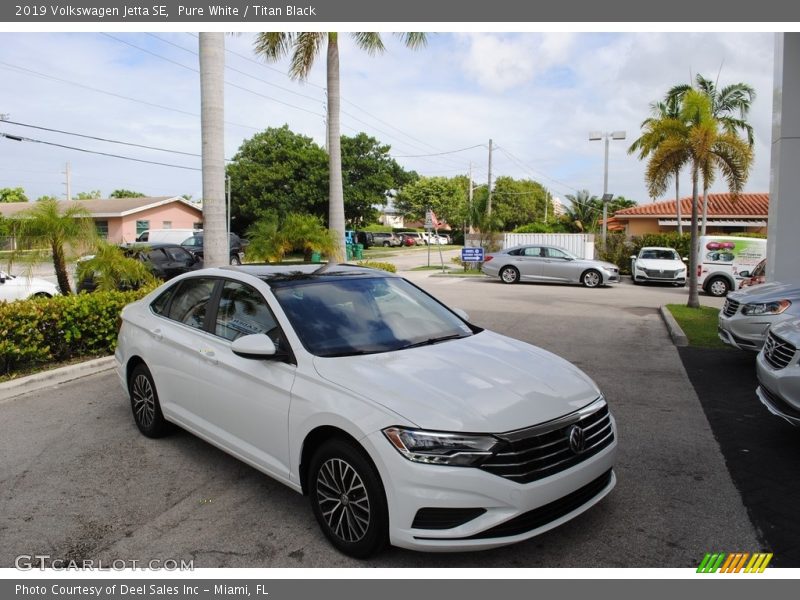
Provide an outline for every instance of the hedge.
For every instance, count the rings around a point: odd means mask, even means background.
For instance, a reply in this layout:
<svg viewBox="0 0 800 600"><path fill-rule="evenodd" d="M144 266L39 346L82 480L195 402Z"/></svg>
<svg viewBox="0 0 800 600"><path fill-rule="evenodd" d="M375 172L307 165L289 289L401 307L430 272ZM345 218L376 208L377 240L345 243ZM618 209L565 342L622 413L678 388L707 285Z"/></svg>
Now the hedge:
<svg viewBox="0 0 800 600"><path fill-rule="evenodd" d="M392 263L376 261L367 260L355 262L357 266L387 271L387 272L396 273L396 266Z"/></svg>
<svg viewBox="0 0 800 600"><path fill-rule="evenodd" d="M24 300L8 303L0 302L0 375L7 375L15 371L72 359L108 355L115 350L119 325L119 317L124 306L144 296L154 288L150 287L134 291L122 292L114 291Z"/></svg>

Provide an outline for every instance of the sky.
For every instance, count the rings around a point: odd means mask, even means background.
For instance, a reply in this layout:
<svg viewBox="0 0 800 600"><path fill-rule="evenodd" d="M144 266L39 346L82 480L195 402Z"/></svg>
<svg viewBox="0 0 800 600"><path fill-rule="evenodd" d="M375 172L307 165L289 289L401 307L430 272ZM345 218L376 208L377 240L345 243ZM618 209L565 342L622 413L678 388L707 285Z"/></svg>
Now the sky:
<svg viewBox="0 0 800 600"><path fill-rule="evenodd" d="M357 49L346 35L340 41L343 135L365 131L390 147L399 164L426 176L467 174L471 163L476 183L486 183L489 139L493 139L492 175L536 179L560 199L585 188L598 197L603 191L603 141L589 141L589 132L626 130L627 140L610 142L608 192L644 203L650 202L644 181L645 164L626 152L649 113L649 105L677 83L690 83L697 72L723 85L746 81L758 92L749 117L755 131L755 163L745 191L768 192L772 113L773 33L496 33L429 33L427 47L409 51L394 34L385 34L386 53L373 57ZM7 121L0 124L0 132L68 146L199 169L201 145L197 35L193 33L0 33L0 112ZM323 144L325 137L325 61L322 55L305 83L288 78L288 62L267 63L253 55L253 32L226 36L225 154L232 158L243 141L267 127L287 126ZM123 160L32 142L18 142L0 138L0 188L22 186L31 200L43 195L65 196L65 163L70 162L72 193L99 189L104 197L119 187L154 196L187 194L202 198L200 171ZM178 154L116 144L15 125L10 121L187 153ZM687 172L681 178L682 195L692 192ZM712 190L725 189L720 181Z"/></svg>

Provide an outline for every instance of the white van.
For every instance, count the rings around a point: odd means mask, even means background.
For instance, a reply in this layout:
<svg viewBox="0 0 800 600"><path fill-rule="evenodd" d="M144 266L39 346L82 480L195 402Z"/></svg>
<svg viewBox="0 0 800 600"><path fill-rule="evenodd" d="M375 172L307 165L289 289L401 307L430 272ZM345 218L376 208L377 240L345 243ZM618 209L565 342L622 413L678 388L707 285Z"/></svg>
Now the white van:
<svg viewBox="0 0 800 600"><path fill-rule="evenodd" d="M180 244L184 241L191 237L196 233L202 232L202 230L190 229L152 229L142 232L136 239L137 242L156 242Z"/></svg>
<svg viewBox="0 0 800 600"><path fill-rule="evenodd" d="M743 277L743 272L751 272L760 261L766 257L767 240L763 238L747 238L731 236L700 236L698 245L697 270L698 285L709 295L720 297L727 295L729 291L737 289L738 285L737 280Z"/></svg>

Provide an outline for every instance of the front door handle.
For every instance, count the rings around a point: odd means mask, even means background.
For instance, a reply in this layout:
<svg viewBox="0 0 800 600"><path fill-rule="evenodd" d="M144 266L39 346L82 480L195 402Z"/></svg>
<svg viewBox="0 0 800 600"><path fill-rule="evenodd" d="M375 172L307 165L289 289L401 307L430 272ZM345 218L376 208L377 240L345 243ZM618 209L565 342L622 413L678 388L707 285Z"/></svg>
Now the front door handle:
<svg viewBox="0 0 800 600"><path fill-rule="evenodd" d="M199 352L202 357L208 362L213 365L218 365L218 360L216 359L214 351L210 349L200 349Z"/></svg>
<svg viewBox="0 0 800 600"><path fill-rule="evenodd" d="M151 336L157 340L159 341L163 340L163 334L161 330L159 329L155 329L150 331Z"/></svg>

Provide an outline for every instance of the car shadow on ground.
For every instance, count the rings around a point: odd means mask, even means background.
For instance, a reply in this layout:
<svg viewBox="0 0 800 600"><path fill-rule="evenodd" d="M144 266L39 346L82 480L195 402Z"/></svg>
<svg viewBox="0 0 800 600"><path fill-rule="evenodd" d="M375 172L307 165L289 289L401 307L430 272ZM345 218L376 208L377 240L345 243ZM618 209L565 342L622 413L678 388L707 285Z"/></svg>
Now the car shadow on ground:
<svg viewBox="0 0 800 600"><path fill-rule="evenodd" d="M744 552L765 551L774 552L773 566L800 568L800 522L797 518L797 507L800 503L800 468L797 463L800 452L800 430L769 413L754 394L758 384L755 367L755 354L743 351L686 347L677 349L721 449L734 483L739 491L752 522L757 529L765 547L761 549L737 548L713 548L713 540L709 540L709 551Z"/></svg>

